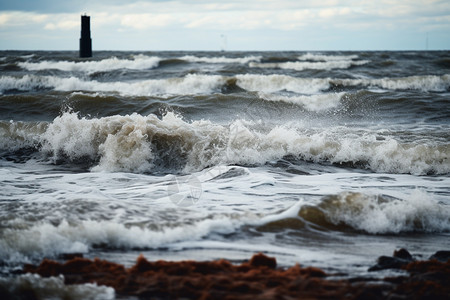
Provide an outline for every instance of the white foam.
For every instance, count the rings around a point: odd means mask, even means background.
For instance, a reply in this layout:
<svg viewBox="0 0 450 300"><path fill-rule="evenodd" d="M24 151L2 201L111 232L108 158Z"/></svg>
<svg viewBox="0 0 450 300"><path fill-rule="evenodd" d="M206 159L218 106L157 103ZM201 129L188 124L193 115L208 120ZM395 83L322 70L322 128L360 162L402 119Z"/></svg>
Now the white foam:
<svg viewBox="0 0 450 300"><path fill-rule="evenodd" d="M43 133L45 132L47 125L45 122L22 122L20 121L16 122L12 121L6 122L0 122L0 149L6 149L14 151L21 148L26 147L34 147L38 145L41 139Z"/></svg>
<svg viewBox="0 0 450 300"><path fill-rule="evenodd" d="M113 288L90 283L82 284L75 284L65 285L63 276L43 278L36 274L25 274L14 277L6 278L0 278L0 289L8 294L1 293L9 299L28 299L32 294L34 299L63 299L68 300L72 299L76 300L81 299L104 300L115 299L115 292Z"/></svg>
<svg viewBox="0 0 450 300"><path fill-rule="evenodd" d="M89 73L109 71L120 69L133 69L138 70L151 69L157 67L162 58L151 56L146 56L141 54L133 57L133 59L120 59L116 57L113 57L97 61L83 61L79 62L71 61L43 61L34 63L32 62L20 62L18 65L23 68L32 71L55 69L65 71L85 72Z"/></svg>
<svg viewBox="0 0 450 300"><path fill-rule="evenodd" d="M53 121L42 136L43 151L51 152L57 158L61 153L72 159L84 157L99 158L99 163L93 170L144 172L151 170L153 157L152 144L163 140L168 151L179 151L181 156L186 157L184 172L197 171L209 166L227 164L263 164L268 161L281 158L287 155L292 155L315 162L346 163L361 164L377 172L423 174L429 173L446 174L450 172L450 147L445 144L431 144L421 143L413 144L401 143L393 138L388 137L378 141L376 132L353 132L351 128L335 127L311 131L295 123L269 128L262 130L258 121L236 120L228 126L218 125L206 120L186 122L173 113L168 113L161 120L154 115L143 116L136 114L125 116L115 116L96 119L79 118L75 113L65 113Z"/></svg>
<svg viewBox="0 0 450 300"><path fill-rule="evenodd" d="M158 67L159 63L161 62L162 58L155 56L148 56L141 54L133 56L131 59L126 59L114 57L106 58L101 60L81 61L52 61L28 62L21 62L17 64L23 68L30 71L49 70L53 69L70 72L83 72L90 73L111 71L119 69L128 69L139 70L152 69ZM248 56L235 58L222 56L216 57L201 57L188 55L177 58L189 62L217 64L228 64L233 63L246 64L252 61L260 61L262 56Z"/></svg>
<svg viewBox="0 0 450 300"><path fill-rule="evenodd" d="M385 198L376 194L369 194L354 192L342 192L338 194L325 197L317 206L325 215L329 222L336 224L334 225L344 224L358 230L361 230L371 234L382 234L408 232L450 232L450 206L444 204L440 204L423 191L417 189L407 194L405 190L402 194L404 199ZM264 217L254 224L262 225L289 218L298 218L298 214L302 206L312 204L300 199L298 202L282 212Z"/></svg>
<svg viewBox="0 0 450 300"><path fill-rule="evenodd" d="M298 60L306 61L350 61L358 59L358 55L329 55L317 53L307 53L298 57Z"/></svg>
<svg viewBox="0 0 450 300"><path fill-rule="evenodd" d="M407 89L426 91L434 91L438 92L445 91L450 87L450 74L440 76L436 75L410 76L408 77L401 77L395 78L395 77L376 79L330 79L330 82L334 84L346 86L356 86L360 85L375 88L375 87L391 90L409 90Z"/></svg>
<svg viewBox="0 0 450 300"><path fill-rule="evenodd" d="M205 219L196 221L189 224L181 224L177 226L168 226L155 230L134 226L129 227L119 223L108 221L96 221L88 220L73 224L63 221L58 225L54 225L47 223L37 223L26 229L15 229L9 228L4 230L0 242L0 257L7 262L25 262L32 258L53 257L61 253L87 253L92 246L98 244L108 245L108 247L129 249L134 248L155 248L181 241L197 240L212 233L219 233L224 234L233 232L241 225L242 221L225 217L220 217L213 219Z"/></svg>
<svg viewBox="0 0 450 300"><path fill-rule="evenodd" d="M226 81L225 77L214 75L203 75L189 74L184 77L152 80L147 80L135 82L99 82L95 80L87 81L74 77L70 77L66 78L53 76L46 76L26 75L20 78L8 76L2 76L0 79L0 94L6 90L15 89L23 91L46 88L53 89L59 91L81 91L104 92L111 92L129 96L170 95L177 95L208 94L220 90L220 88Z"/></svg>
<svg viewBox="0 0 450 300"><path fill-rule="evenodd" d="M339 105L341 98L346 94L343 92L339 93L332 93L311 95L307 96L303 95L299 96L287 96L272 94L259 93L260 98L264 99L264 100L277 102L279 101L293 104L302 106L306 109L310 111L320 111L329 109L337 107Z"/></svg>
<svg viewBox="0 0 450 300"><path fill-rule="evenodd" d="M369 233L376 234L396 233L417 231L420 232L450 232L450 206L437 203L426 194L416 189L414 192L403 199L389 200L385 200L376 195L369 195L358 193L342 193L333 198L333 201L328 203L324 209L326 215L330 221L336 224L343 223L356 229L365 231Z"/></svg>
<svg viewBox="0 0 450 300"><path fill-rule="evenodd" d="M268 215L262 218L257 222L254 222L258 225L262 225L267 224L272 222L290 218L296 218L298 217L298 213L300 209L305 203L304 199L301 199L287 209L279 213L275 214Z"/></svg>
<svg viewBox="0 0 450 300"><path fill-rule="evenodd" d="M189 74L184 77L148 80L133 82L101 82L94 80L87 81L76 77L67 77L26 75L22 77L0 76L0 93L14 89L25 91L37 89L53 89L59 91L74 91L107 92L130 96L148 96L153 95L157 96L180 95L207 94L219 92L221 88L230 78L226 76ZM412 89L426 91L446 91L450 85L450 75L434 76L436 75L402 77L404 78L360 79L303 78L275 74L271 75L242 74L235 76L237 80L236 84L245 90L269 93L280 91L285 91L303 94L317 94L330 88L332 84L351 87L360 85L370 88L380 88L394 90Z"/></svg>
<svg viewBox="0 0 450 300"><path fill-rule="evenodd" d="M300 78L284 75L279 75L275 74L271 75L242 74L244 75L236 75L237 81L237 85L242 88L251 91L257 91L267 93L282 91L287 91L305 94L314 94L327 89L330 87L328 79L314 78Z"/></svg>
<svg viewBox="0 0 450 300"><path fill-rule="evenodd" d="M248 66L255 68L285 69L292 69L297 71L301 71L309 69L312 70L322 70L343 69L347 69L353 66L364 65L370 62L366 60L357 61L349 60L330 60L324 62L320 61L316 62L303 61L274 63L268 63L250 62Z"/></svg>
<svg viewBox="0 0 450 300"><path fill-rule="evenodd" d="M179 59L191 62L196 62L215 64L221 64L225 63L229 64L233 63L246 64L252 61L260 61L262 57L260 56L249 56L233 58L229 57L222 56L218 57L200 57L189 55L185 55L187 56L180 57Z"/></svg>

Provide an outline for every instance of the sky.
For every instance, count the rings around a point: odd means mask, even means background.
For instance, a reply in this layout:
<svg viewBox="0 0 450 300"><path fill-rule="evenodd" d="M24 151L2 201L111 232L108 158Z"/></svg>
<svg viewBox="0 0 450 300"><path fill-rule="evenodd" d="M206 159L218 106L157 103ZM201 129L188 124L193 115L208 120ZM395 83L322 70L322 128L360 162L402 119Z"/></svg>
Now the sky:
<svg viewBox="0 0 450 300"><path fill-rule="evenodd" d="M238 0L76 0L0 0L0 50L78 50L81 24L80 17L84 13L91 17L91 31L93 50L137 50L154 51L169 50L244 51L293 50L298 51L361 50L450 50L450 0Z"/></svg>

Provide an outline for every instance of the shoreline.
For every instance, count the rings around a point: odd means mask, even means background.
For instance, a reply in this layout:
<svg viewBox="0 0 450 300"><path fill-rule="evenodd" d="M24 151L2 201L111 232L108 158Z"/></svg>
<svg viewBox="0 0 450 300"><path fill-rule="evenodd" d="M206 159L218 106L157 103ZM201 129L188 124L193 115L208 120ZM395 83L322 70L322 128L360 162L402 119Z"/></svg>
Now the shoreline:
<svg viewBox="0 0 450 300"><path fill-rule="evenodd" d="M353 277L346 279L327 279L334 274L328 274L318 267L303 267L299 264L286 268L278 268L276 259L261 253L253 255L249 261L236 265L225 259L213 261L194 261L190 260L174 262L161 260L150 262L141 254L137 259L134 266L127 268L120 264L96 258L92 260L74 255L65 257L69 260L63 263L45 259L38 265L24 265L23 273L37 274L44 278L63 275L65 285L93 283L114 288L116 295L121 298L133 297L159 299L305 299L447 299L450 294L450 251L439 251L427 260L415 261L406 249L400 249L391 256L382 256L378 258L378 263L368 270L374 272L385 269L400 269L406 271L405 275L381 278ZM1 299L9 299L8 294Z"/></svg>

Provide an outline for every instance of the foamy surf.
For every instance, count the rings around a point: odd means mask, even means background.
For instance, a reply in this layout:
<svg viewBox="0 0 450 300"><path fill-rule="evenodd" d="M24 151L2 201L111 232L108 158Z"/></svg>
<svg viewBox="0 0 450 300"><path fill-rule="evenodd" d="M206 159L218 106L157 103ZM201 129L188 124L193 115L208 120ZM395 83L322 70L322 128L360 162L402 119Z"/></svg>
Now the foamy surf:
<svg viewBox="0 0 450 300"><path fill-rule="evenodd" d="M270 63L264 63L250 62L249 66L253 68L281 69L290 69L298 71L309 70L324 70L343 69L347 69L353 66L358 66L363 65L368 63L368 61L338 61L333 60L325 62L303 62L305 61L297 62Z"/></svg>
<svg viewBox="0 0 450 300"><path fill-rule="evenodd" d="M6 76L0 78L0 92L11 90L27 91L45 89L52 89L56 91L76 91L107 92L116 93L129 96L144 96L159 95L161 96L179 94L195 94L210 93L214 91L220 91L220 87L226 81L220 76L212 76L191 74L184 77L164 79L146 80L138 82L101 82L94 80L87 81L76 77L63 78L54 76L44 76L26 75L21 78L17 78Z"/></svg>
<svg viewBox="0 0 450 300"><path fill-rule="evenodd" d="M329 54L311 53L307 53L299 56L298 55L298 60L305 61L325 61L323 62L330 61L353 61L358 60L359 56L355 54L349 55L333 55Z"/></svg>
<svg viewBox="0 0 450 300"><path fill-rule="evenodd" d="M49 124L39 123L33 126L22 126L13 122L7 125L3 138L4 143L3 148L12 151L19 145L36 147L43 153L48 153L54 161L65 160L74 162L87 159L91 161L93 171L107 171L112 172L123 171L140 173L157 171L162 166L173 168L187 172L198 171L211 166L227 164L252 165L262 165L269 161L291 156L301 160L369 169L376 172L418 174L448 174L450 170L450 149L446 143L426 143L402 142L393 135L379 135L378 131L354 131L348 128L337 126L315 129L296 122L283 125L270 125L257 120L238 119L227 125L216 124L208 120L187 122L180 116L170 112L160 118L155 115L144 116L137 114L99 118L80 117L79 114L66 112Z"/></svg>
<svg viewBox="0 0 450 300"><path fill-rule="evenodd" d="M112 57L99 60L79 61L68 61L46 60L37 62L27 61L18 63L18 66L29 71L54 70L58 70L68 72L82 72L90 74L98 72L107 72L121 69L136 70L145 70L157 68L161 62L168 61L158 56L150 56L142 54L132 55L128 58L119 58L114 56ZM189 55L183 55L185 56L174 57L170 59L194 63L225 64L247 64L250 62L257 62L261 60L262 56L228 57L223 56L217 57L209 57ZM31 57L23 57L30 59Z"/></svg>
<svg viewBox="0 0 450 300"><path fill-rule="evenodd" d="M317 112L326 110L338 107L341 102L341 98L346 94L343 92L339 93L333 93L325 94L293 96L286 96L271 94L259 93L260 98L267 101L278 102L283 102L297 105L301 106L310 111L317 111Z"/></svg>
<svg viewBox="0 0 450 300"><path fill-rule="evenodd" d="M188 123L169 112L162 120L152 116L145 117L137 115L107 118L94 120L80 119L72 114L66 114L51 125L45 135L46 143L43 150L51 150L55 155L61 151L70 158L80 157L86 155L92 157L100 156L99 169L120 170L139 171L133 166L146 166L151 158L152 142L161 142L173 136L181 136L181 144L167 145L177 147L171 150L187 157L185 170L199 170L211 165L235 163L244 165L261 164L274 159L279 159L287 155L293 155L307 160L329 162L337 164L347 163L360 164L378 172L424 174L432 172L442 174L450 173L450 149L444 145L403 144L391 138L379 141L375 134L358 135L342 132L337 128L315 133L302 132L302 128L278 126L265 132L253 127L252 123L237 121L227 127L204 121ZM84 128L77 132L69 128ZM106 147L112 143L115 147ZM81 126L76 123L86 123ZM83 145L90 145L86 149Z"/></svg>
<svg viewBox="0 0 450 300"><path fill-rule="evenodd" d="M157 67L161 59L161 58L154 56L136 55L130 59L122 59L115 57L113 57L97 61L52 61L30 62L21 62L18 64L20 67L30 71L49 70L58 70L70 72L83 72L90 73L111 71L121 69L129 69L138 70L151 69Z"/></svg>
<svg viewBox="0 0 450 300"><path fill-rule="evenodd" d="M353 88L357 87L372 88L379 88L387 90L417 90L433 92L444 92L450 88L450 75L437 76L433 75L375 79L344 79L322 78L300 78L284 75L275 74L271 75L239 74L233 77L214 75L189 74L182 77L126 82L102 82L94 80L86 80L75 77L67 77L28 75L20 77L0 76L0 93L15 91L30 91L48 89L58 91L82 91L115 93L126 96L155 96L188 95L218 93L232 81L239 87L247 91L255 91L269 93L283 91L293 92L299 94L315 94L335 88Z"/></svg>
<svg viewBox="0 0 450 300"><path fill-rule="evenodd" d="M223 56L217 57L203 57L188 55L180 57L177 59L184 60L189 62L200 63L221 64L228 64L232 63L241 64L246 64L253 61L257 61L256 62L261 60L262 56L252 56L236 57L238 58L232 57L227 57Z"/></svg>
<svg viewBox="0 0 450 300"><path fill-rule="evenodd" d="M367 195L360 193L344 193L324 198L318 206L324 213L328 221L336 225L344 224L358 230L362 230L372 234L382 234L406 232L450 232L450 207L436 202L423 192L416 191L402 199L391 199L376 195ZM302 215L301 210L298 214Z"/></svg>
<svg viewBox="0 0 450 300"><path fill-rule="evenodd" d="M441 76L432 75L420 76L415 76L391 78L371 79L332 79L332 84L339 86L357 86L376 87L388 90L413 90L443 92L450 88L450 75L446 74Z"/></svg>
<svg viewBox="0 0 450 300"><path fill-rule="evenodd" d="M362 231L369 234L397 234L403 232L413 232L418 233L435 232L450 233L450 207L434 200L427 194L418 189L400 199L374 194L366 194L358 192L344 192L323 197L318 204L309 204L303 198L298 202L283 212L263 218L260 225L262 230L268 230L288 228L306 231L308 227L342 231L355 230Z"/></svg>
<svg viewBox="0 0 450 300"><path fill-rule="evenodd" d="M0 288L2 291L2 295L10 299L24 299L29 298L31 294L36 299L58 299L75 300L79 299L94 300L111 300L116 299L115 292L113 288L90 283L84 284L75 284L65 285L63 276L44 278L36 274L25 274L15 277L0 278Z"/></svg>
<svg viewBox="0 0 450 300"><path fill-rule="evenodd" d="M212 234L230 234L243 224L242 220L222 217L194 221L193 224L168 225L159 224L159 228L155 229L137 226L130 226L110 221L102 221L88 220L77 222L62 221L58 224L54 224L43 221L26 228L12 228L3 231L0 243L0 255L3 263L29 262L40 257L56 257L60 254L69 253L87 253L95 247L105 247L111 249L153 249L166 246L181 241L195 241Z"/></svg>

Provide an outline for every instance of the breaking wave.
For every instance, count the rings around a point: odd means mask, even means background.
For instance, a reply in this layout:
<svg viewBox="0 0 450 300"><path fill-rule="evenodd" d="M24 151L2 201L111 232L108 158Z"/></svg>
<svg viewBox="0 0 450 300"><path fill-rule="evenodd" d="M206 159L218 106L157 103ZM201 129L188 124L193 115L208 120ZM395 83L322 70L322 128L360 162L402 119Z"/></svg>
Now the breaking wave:
<svg viewBox="0 0 450 300"><path fill-rule="evenodd" d="M450 232L450 207L432 200L428 195L417 190L403 200L379 195L371 195L353 192L345 192L324 197L318 205L306 205L303 200L281 214L268 217L261 226L262 230L268 230L290 228L303 228L307 226L319 227L331 230L339 230L346 231L350 229L361 231L371 234L397 234L403 232Z"/></svg>
<svg viewBox="0 0 450 300"><path fill-rule="evenodd" d="M231 63L246 64L253 61L256 62L260 61L262 58L262 56L249 56L234 58L222 56L220 57L200 57L189 55L184 56L179 58L180 60L184 60L189 62L202 63L218 64L225 63Z"/></svg>
<svg viewBox="0 0 450 300"><path fill-rule="evenodd" d="M79 62L71 61L52 61L30 62L21 62L17 65L27 70L33 71L53 69L64 71L86 72L91 73L109 71L120 69L133 69L140 70L156 68L161 60L159 57L140 55L136 55L131 59L121 59L114 57L109 58L98 61L83 61Z"/></svg>
<svg viewBox="0 0 450 300"><path fill-rule="evenodd" d="M335 79L331 80L331 83L336 86L359 86L376 87L389 90L412 90L429 91L442 92L450 89L450 74L440 76L432 75L392 78L370 79Z"/></svg>
<svg viewBox="0 0 450 300"><path fill-rule="evenodd" d="M298 57L298 60L305 61L352 61L358 59L358 55L355 54L351 55L331 55L315 53L307 53Z"/></svg>
<svg viewBox="0 0 450 300"><path fill-rule="evenodd" d="M250 62L248 66L255 68L281 69L290 69L298 71L309 70L324 70L343 69L347 69L353 66L358 66L367 64L370 61L363 60L359 61L347 60L330 60L328 61L300 61L290 62L268 63Z"/></svg>
<svg viewBox="0 0 450 300"><path fill-rule="evenodd" d="M18 66L29 71L54 70L58 70L68 72L85 72L89 74L99 72L106 72L120 69L141 70L152 69L157 67L161 64L166 64L167 62L182 61L196 63L225 64L237 63L238 64L246 64L250 62L257 62L261 60L262 56L230 57L221 56L219 57L201 57L190 55L186 55L181 57L165 60L157 56L149 56L140 54L138 55L134 55L128 59L113 57L107 58L100 60L78 61L67 61L63 60L59 61L48 61L48 60L36 62L27 61L18 63Z"/></svg>
<svg viewBox="0 0 450 300"><path fill-rule="evenodd" d="M446 174L450 172L450 148L447 143L401 142L390 136L379 139L376 132L354 132L349 128L339 126L322 129L303 128L300 124L289 124L272 127L266 127L259 121L236 120L228 125L219 125L207 120L188 122L171 112L160 118L152 114L145 116L137 114L90 119L66 112L47 126L39 125L45 132L36 137L36 130L22 127L25 132L19 131L17 139L26 141L28 132L31 145L39 140L40 150L50 155L55 161L64 160L75 161L88 158L91 162L93 171L113 171L152 172L161 168L186 172L197 171L212 166L224 164L259 165L288 156L293 156L302 160L371 169L376 172L421 174ZM6 129L13 148L17 147L14 141L14 131ZM5 127L14 126L14 122L8 125L3 123Z"/></svg>
<svg viewBox="0 0 450 300"><path fill-rule="evenodd" d="M87 81L76 77L67 77L28 75L22 77L0 76L0 94L13 90L26 91L45 89L60 91L83 91L116 93L129 96L170 95L179 95L208 94L220 91L232 81L238 87L245 90L269 93L281 91L286 91L301 94L314 94L337 87L351 88L355 87L380 88L390 90L416 90L440 92L450 90L450 75L437 76L433 75L398 78L366 79L342 79L320 78L300 78L284 75L264 75L244 74L231 77L216 75L209 75L189 74L183 77L145 80L134 82L101 82L94 80Z"/></svg>
<svg viewBox="0 0 450 300"><path fill-rule="evenodd" d="M346 94L343 92L339 93L331 93L311 95L291 96L287 96L272 94L259 93L260 98L268 101L272 101L276 102L280 101L282 102L289 103L301 106L310 111L320 111L329 109L337 107L340 104L341 98Z"/></svg>
<svg viewBox="0 0 450 300"><path fill-rule="evenodd" d="M184 77L178 78L147 80L129 83L127 82L99 82L95 80L87 81L74 77L65 78L53 76L46 76L26 75L20 78L6 76L0 77L0 92L11 90L17 90L24 91L40 89L53 89L57 91L80 91L103 92L110 92L130 96L166 95L181 94L194 94L209 93L215 90L220 91L220 87L224 81L221 76L213 76L189 74Z"/></svg>
<svg viewBox="0 0 450 300"><path fill-rule="evenodd" d="M281 91L286 91L304 94L312 94L317 93L330 87L330 83L328 79L314 78L300 78L284 75L265 75L244 74L235 76L237 80L236 84L240 87L246 90L251 91L265 92L266 93Z"/></svg>
<svg viewBox="0 0 450 300"><path fill-rule="evenodd" d="M190 240L197 240L212 233L220 233L224 234L232 232L241 225L241 221L225 217L220 218L199 220L191 224L181 224L177 226L167 226L159 229L151 229L144 227L126 225L111 221L103 221L85 220L75 224L63 221L57 225L43 222L37 223L26 229L20 228L16 229L10 228L4 230L0 242L0 256L4 262L10 263L31 261L43 257L54 257L66 253L86 253L94 247L104 246L114 249L150 249L165 246L176 242Z"/></svg>
<svg viewBox="0 0 450 300"><path fill-rule="evenodd" d="M29 262L45 257L54 257L67 253L87 253L96 247L112 249L152 249L174 245L180 242L196 241L212 234L226 235L237 231L244 226L254 226L263 231L283 230L287 229L304 230L310 228L328 231L344 231L355 230L373 234L396 234L406 232L450 232L450 207L432 200L428 195L416 190L403 199L399 199L380 195L373 195L351 192L347 192L326 196L316 205L307 204L303 199L281 213L263 216L251 215L238 217L229 215L225 215L215 218L208 218L188 223L181 223L177 226L160 224L156 228L136 225L130 226L112 221L85 220L70 223L64 220L58 223L37 222L28 227L21 225L4 229L0 243L0 255L2 262L11 264Z"/></svg>
<svg viewBox="0 0 450 300"><path fill-rule="evenodd" d="M76 300L80 299L93 300L111 300L116 299L115 292L113 288L90 283L84 284L65 284L63 276L44 278L36 274L26 274L15 277L0 278L0 289L2 292L2 296L8 299L55 299Z"/></svg>

